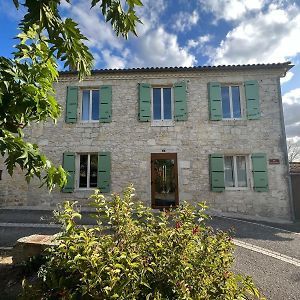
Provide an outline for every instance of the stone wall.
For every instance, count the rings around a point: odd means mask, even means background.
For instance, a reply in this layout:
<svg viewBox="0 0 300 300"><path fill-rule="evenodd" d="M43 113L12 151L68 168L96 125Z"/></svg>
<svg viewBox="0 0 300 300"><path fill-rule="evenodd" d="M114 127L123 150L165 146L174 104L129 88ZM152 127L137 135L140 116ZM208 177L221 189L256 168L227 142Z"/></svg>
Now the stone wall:
<svg viewBox="0 0 300 300"><path fill-rule="evenodd" d="M149 206L151 202L150 167L150 153L176 152L178 156L179 200L200 201L206 200L213 210L235 214L282 219L291 219L288 194L287 167L283 150L285 137L282 129L280 116L281 102L277 84L280 73L278 70L264 70L248 69L236 71L230 70L226 71L213 70L207 71L124 73L97 74L79 83L74 75L63 75L55 86L58 100L62 107L62 114L56 125L49 123L42 125L34 125L28 134L32 142L37 142L49 158L56 164L62 164L63 152L69 151L77 153L84 152L110 151L112 159L112 191L120 192L130 181L135 185L137 196ZM260 152L266 153L268 158L275 158L281 160L279 165L268 165L269 192L255 192L251 187L245 190L216 193L210 191L208 155L217 152L227 154L250 154ZM170 85L183 80L187 81L188 97L188 121L175 122L175 127L156 127L147 122L138 122L138 83L143 82L159 85ZM237 120L209 121L207 83L213 81L218 81L222 83L241 83L255 79L259 81L261 118L257 120ZM107 84L112 85L112 122L87 124L79 121L75 124L64 123L66 90L68 85L78 85L82 87L95 87ZM38 183L33 181L28 187L19 171L11 179L5 170L0 182L0 205L53 206L65 199L77 199L84 205L88 195L92 192L77 190L72 195L55 191L50 194L44 189L38 189ZM245 111L245 99L242 99L242 106ZM4 165L0 160L0 169Z"/></svg>

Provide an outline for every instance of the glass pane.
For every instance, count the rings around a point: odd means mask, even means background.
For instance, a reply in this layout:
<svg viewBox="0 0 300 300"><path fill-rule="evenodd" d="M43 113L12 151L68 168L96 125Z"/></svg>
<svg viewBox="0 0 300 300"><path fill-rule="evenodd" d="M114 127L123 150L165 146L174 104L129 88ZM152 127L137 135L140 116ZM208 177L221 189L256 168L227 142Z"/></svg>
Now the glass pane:
<svg viewBox="0 0 300 300"><path fill-rule="evenodd" d="M159 88L153 88L153 119L156 120L161 120L161 89Z"/></svg>
<svg viewBox="0 0 300 300"><path fill-rule="evenodd" d="M92 93L92 120L99 120L99 90L93 90Z"/></svg>
<svg viewBox="0 0 300 300"><path fill-rule="evenodd" d="M228 157L224 157L225 171L225 186L228 187L234 187L234 172L233 161L233 157L231 156L226 156Z"/></svg>
<svg viewBox="0 0 300 300"><path fill-rule="evenodd" d="M236 118L240 118L241 116L240 98L240 94L239 87L237 86L232 86L231 89L232 93L232 97L233 113L233 117Z"/></svg>
<svg viewBox="0 0 300 300"><path fill-rule="evenodd" d="M175 170L175 161L168 159L159 159L154 161L154 169L155 175L154 173L155 195L155 206L167 207L171 206L175 206L176 203L175 198L176 185Z"/></svg>
<svg viewBox="0 0 300 300"><path fill-rule="evenodd" d="M79 186L80 188L87 187L87 171L88 155L80 155L80 169L79 182Z"/></svg>
<svg viewBox="0 0 300 300"><path fill-rule="evenodd" d="M94 155L90 155L90 187L97 187L97 182L98 164L98 155L96 154L92 154Z"/></svg>
<svg viewBox="0 0 300 300"><path fill-rule="evenodd" d="M164 88L163 91L164 110L164 118L165 120L169 120L172 119L172 115L171 98L171 88Z"/></svg>
<svg viewBox="0 0 300 300"><path fill-rule="evenodd" d="M89 120L90 98L90 91L88 90L83 90L82 105L82 120Z"/></svg>
<svg viewBox="0 0 300 300"><path fill-rule="evenodd" d="M231 118L230 107L229 91L229 87L228 86L226 87L221 87L222 106L223 119L224 118Z"/></svg>
<svg viewBox="0 0 300 300"><path fill-rule="evenodd" d="M237 168L238 186L241 187L247 187L247 178L246 165L246 161L245 156L237 156L236 158Z"/></svg>

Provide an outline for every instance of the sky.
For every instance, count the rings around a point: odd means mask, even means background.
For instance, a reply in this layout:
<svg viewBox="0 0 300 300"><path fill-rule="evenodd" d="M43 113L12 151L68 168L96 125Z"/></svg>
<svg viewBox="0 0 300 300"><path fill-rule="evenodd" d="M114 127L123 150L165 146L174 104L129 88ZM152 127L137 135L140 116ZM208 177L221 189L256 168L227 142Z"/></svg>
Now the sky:
<svg viewBox="0 0 300 300"><path fill-rule="evenodd" d="M130 35L128 40L116 37L109 24L105 23L98 9L90 9L89 0L72 0L72 6L62 0L61 13L64 18L71 17L78 23L83 33L88 39L87 43L95 59L95 68L120 68L170 66L190 66L240 64L271 63L290 61L295 65L281 81L284 112L287 138L300 144L300 0L149 0L142 0L144 6L136 11L143 23L137 26L138 37ZM12 0L0 0L0 56L10 56L16 41L12 38L18 33L17 24L25 11L23 7L18 11L14 8Z"/></svg>

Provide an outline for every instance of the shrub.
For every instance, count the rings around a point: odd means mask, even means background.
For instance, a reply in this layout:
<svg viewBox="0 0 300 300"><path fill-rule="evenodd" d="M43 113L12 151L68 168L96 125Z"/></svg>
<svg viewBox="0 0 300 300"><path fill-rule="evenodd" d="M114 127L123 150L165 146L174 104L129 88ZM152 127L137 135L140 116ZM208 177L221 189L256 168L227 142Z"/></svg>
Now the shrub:
<svg viewBox="0 0 300 300"><path fill-rule="evenodd" d="M24 298L55 299L179 299L262 299L251 278L233 274L230 270L233 259L233 244L229 235L221 231L216 231L205 225L204 220L208 218L205 212L206 207L204 203L199 203L197 208L186 203L175 209L155 213L141 204L132 201L134 189L131 185L124 191L123 197L114 193L110 202L97 191L91 196L92 204L96 212L94 216L97 221L97 225L90 228L79 226L75 223L75 218L81 218L80 214L76 211L74 203L66 202L58 216L64 226L64 230L57 239L58 245L49 249L46 263L39 270L39 284L32 287L27 286L24 291Z"/></svg>

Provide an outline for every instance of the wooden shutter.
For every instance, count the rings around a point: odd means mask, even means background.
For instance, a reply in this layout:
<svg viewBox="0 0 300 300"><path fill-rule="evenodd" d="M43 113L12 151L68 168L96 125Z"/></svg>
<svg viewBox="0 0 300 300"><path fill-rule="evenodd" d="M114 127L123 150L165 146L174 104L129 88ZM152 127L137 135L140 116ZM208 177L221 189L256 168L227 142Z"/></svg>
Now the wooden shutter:
<svg viewBox="0 0 300 300"><path fill-rule="evenodd" d="M101 192L106 193L110 192L111 188L111 153L109 152L99 152L98 155L98 171L97 186L100 190Z"/></svg>
<svg viewBox="0 0 300 300"><path fill-rule="evenodd" d="M185 82L181 82L179 83L175 83L174 86L174 117L175 121L186 121L188 117L187 106L187 101L186 84Z"/></svg>
<svg viewBox="0 0 300 300"><path fill-rule="evenodd" d="M68 173L67 176L67 183L63 189L62 188L62 192L69 193L74 191L75 179L75 154L71 152L65 152L63 155L63 166L64 170Z"/></svg>
<svg viewBox="0 0 300 300"><path fill-rule="evenodd" d="M100 90L99 109L99 122L103 122L103 123L107 122L111 122L112 118L112 87L107 85L105 86L101 86Z"/></svg>
<svg viewBox="0 0 300 300"><path fill-rule="evenodd" d="M250 81L246 81L245 84L245 92L247 107L247 118L250 120L259 119L260 117L260 112L259 93L259 88L258 83L255 79Z"/></svg>
<svg viewBox="0 0 300 300"><path fill-rule="evenodd" d="M208 85L208 90L209 106L209 110L210 120L215 120L213 121L222 120L222 112L221 93L221 84L217 82L210 82Z"/></svg>
<svg viewBox="0 0 300 300"><path fill-rule="evenodd" d="M220 154L211 154L210 157L210 178L211 190L215 192L221 192L225 190L224 168L224 156Z"/></svg>
<svg viewBox="0 0 300 300"><path fill-rule="evenodd" d="M139 121L144 122L152 121L151 120L151 88L150 84L144 83L140 83L139 86Z"/></svg>
<svg viewBox="0 0 300 300"><path fill-rule="evenodd" d="M268 191L268 182L267 165L267 161L266 154L262 153L256 153L251 155L252 161L253 178L254 182L254 190L258 192L264 192Z"/></svg>
<svg viewBox="0 0 300 300"><path fill-rule="evenodd" d="M77 116L78 96L78 87L76 86L68 86L67 89L66 108L66 115L65 119L66 123L76 123L77 121Z"/></svg>

